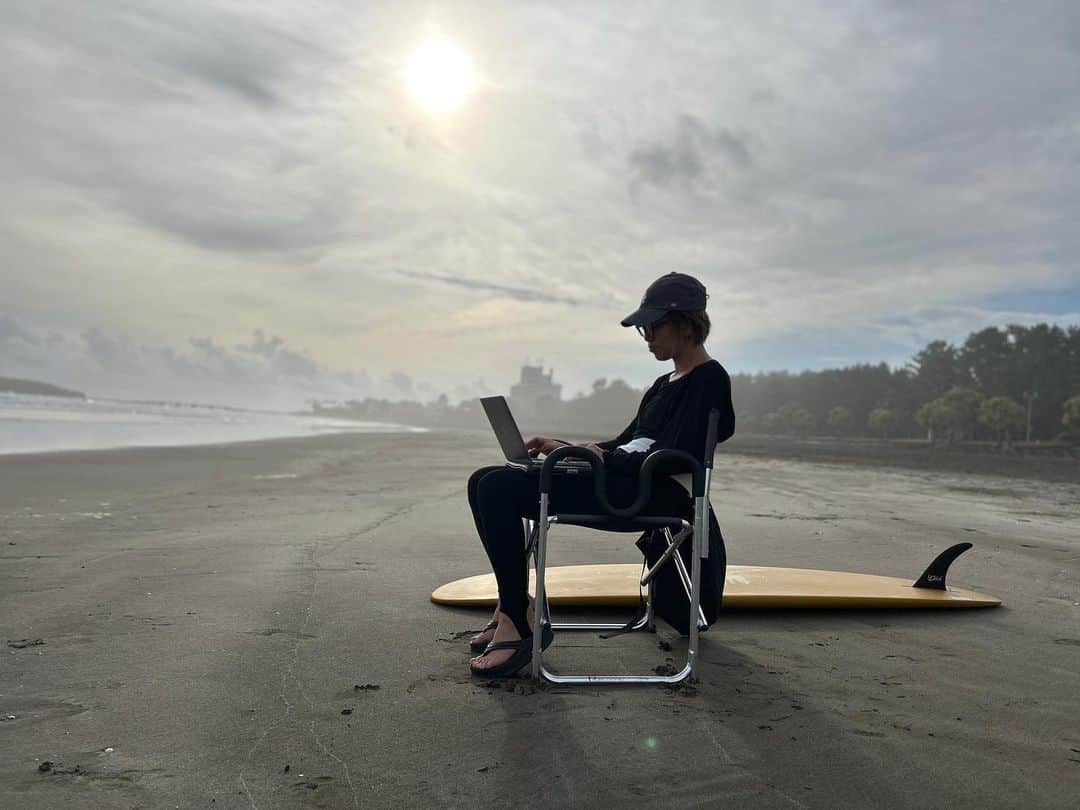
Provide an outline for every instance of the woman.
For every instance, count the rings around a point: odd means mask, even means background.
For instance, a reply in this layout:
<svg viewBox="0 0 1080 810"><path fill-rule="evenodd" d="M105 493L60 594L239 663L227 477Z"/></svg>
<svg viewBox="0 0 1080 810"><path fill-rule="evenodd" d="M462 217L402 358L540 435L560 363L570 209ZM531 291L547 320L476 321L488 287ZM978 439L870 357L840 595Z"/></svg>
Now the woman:
<svg viewBox="0 0 1080 810"><path fill-rule="evenodd" d="M636 496L638 471L650 451L666 448L684 450L700 460L705 449L707 417L710 410L719 409L718 441L724 441L734 433L734 418L728 373L706 351L703 344L709 333L705 288L695 277L671 272L651 283L638 309L622 320L622 326L636 326L657 361L673 361L674 371L660 376L644 394L636 417L616 439L579 445L583 453L598 454L606 467L608 501L617 506L627 506ZM470 641L472 648L483 653L470 661L471 672L488 677L509 677L531 661L533 606L527 594L528 568L521 527L522 517L538 519L538 472L503 466L478 469L468 482L468 498L478 533L491 562L498 583L499 601L492 622ZM552 513L602 513L596 499L591 478L560 477L551 496ZM688 511L690 499L685 490L670 477L658 477L644 514L680 514ZM531 455L546 454L565 443L555 439L535 437L526 442Z"/></svg>

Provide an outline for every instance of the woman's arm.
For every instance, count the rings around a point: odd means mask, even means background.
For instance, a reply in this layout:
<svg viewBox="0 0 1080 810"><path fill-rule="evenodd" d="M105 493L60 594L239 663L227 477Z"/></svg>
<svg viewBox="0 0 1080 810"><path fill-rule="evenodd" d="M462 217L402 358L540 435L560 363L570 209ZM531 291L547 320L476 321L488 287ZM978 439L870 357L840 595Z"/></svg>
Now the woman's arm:
<svg viewBox="0 0 1080 810"><path fill-rule="evenodd" d="M720 417L718 424L717 443L721 443L732 437L735 431L735 417L730 380L725 370L721 376L717 388L717 396L714 407L719 411Z"/></svg>
<svg viewBox="0 0 1080 810"><path fill-rule="evenodd" d="M636 416L632 421L616 438L604 441L596 442L597 446L608 452L612 451L617 447L631 440L636 430L638 421Z"/></svg>

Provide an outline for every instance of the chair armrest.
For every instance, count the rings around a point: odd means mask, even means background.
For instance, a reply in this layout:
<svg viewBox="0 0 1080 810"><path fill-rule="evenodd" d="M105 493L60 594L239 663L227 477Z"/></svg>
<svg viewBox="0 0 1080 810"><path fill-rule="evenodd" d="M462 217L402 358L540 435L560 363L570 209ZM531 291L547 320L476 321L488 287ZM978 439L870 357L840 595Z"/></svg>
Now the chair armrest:
<svg viewBox="0 0 1080 810"><path fill-rule="evenodd" d="M602 462L595 454L573 447L559 447L547 456L541 469L540 480L540 493L550 495L554 479L554 468L559 459L569 456L582 457L590 464L593 474L594 491L598 502L607 514L619 518L630 518L636 516L648 503L651 497L653 479L658 465L677 465L682 472L691 471L693 478L693 495L700 498L705 493L705 470L701 463L685 451L670 449L655 450L647 456L640 469L638 477L638 492L635 501L626 508L618 508L611 505L606 496L606 470ZM672 469L665 469L665 475L671 473Z"/></svg>

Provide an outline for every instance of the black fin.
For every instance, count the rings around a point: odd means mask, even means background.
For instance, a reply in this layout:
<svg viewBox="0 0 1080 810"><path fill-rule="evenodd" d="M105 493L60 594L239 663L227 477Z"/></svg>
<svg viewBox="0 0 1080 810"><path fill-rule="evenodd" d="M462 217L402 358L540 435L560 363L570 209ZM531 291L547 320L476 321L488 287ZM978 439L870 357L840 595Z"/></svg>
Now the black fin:
<svg viewBox="0 0 1080 810"><path fill-rule="evenodd" d="M912 587L946 590L946 575L949 567L956 558L973 546L971 542L964 542L952 546L944 551L935 558Z"/></svg>

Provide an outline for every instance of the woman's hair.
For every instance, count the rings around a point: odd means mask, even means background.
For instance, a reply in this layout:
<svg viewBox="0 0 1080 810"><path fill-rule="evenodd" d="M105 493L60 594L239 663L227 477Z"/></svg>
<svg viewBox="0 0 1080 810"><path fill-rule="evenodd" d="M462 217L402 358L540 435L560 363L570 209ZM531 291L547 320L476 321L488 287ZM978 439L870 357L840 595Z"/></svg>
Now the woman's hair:
<svg viewBox="0 0 1080 810"><path fill-rule="evenodd" d="M665 315L665 319L673 324L678 331L682 332L685 327L690 329L692 339L697 346L704 343L710 333L711 323L705 310L698 311L670 311Z"/></svg>

